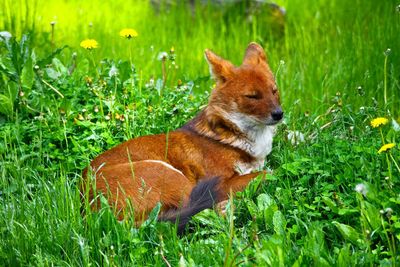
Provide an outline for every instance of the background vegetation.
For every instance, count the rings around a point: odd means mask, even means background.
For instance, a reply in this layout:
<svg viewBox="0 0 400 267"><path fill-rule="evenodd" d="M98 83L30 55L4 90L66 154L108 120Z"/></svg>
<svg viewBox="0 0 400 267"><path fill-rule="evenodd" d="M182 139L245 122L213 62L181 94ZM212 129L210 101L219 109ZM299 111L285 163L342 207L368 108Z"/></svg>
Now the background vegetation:
<svg viewBox="0 0 400 267"><path fill-rule="evenodd" d="M34 0L20 1L2 0L0 4L0 29L11 33L17 39L4 37L0 41L0 235L0 263L6 266L23 265L179 265L183 266L284 265L305 266L398 265L400 233L399 149L397 145L385 153L377 153L381 146L399 140L399 74L400 44L398 34L400 16L398 3L394 1L317 1L284 0L275 2L286 9L284 13L275 6L251 1L191 5L186 3L159 4L140 1L130 3L122 1L52 1ZM265 181L257 180L235 198L226 217L217 216L214 211L205 211L196 217L187 236L177 238L172 225L155 223L156 212L141 228L133 228L131 221L117 222L106 205L101 212L82 218L78 187L81 171L92 158L106 149L135 136L165 132L179 127L196 114L206 102L213 83L203 56L204 49L209 48L238 65L249 41L256 41L264 46L279 85L286 117L280 128L266 167L275 171ZM130 40L119 37L119 30L133 27L140 35ZM78 46L86 38L96 39L100 47L90 51ZM386 117L390 122L378 128L371 128L370 120L379 116Z"/></svg>

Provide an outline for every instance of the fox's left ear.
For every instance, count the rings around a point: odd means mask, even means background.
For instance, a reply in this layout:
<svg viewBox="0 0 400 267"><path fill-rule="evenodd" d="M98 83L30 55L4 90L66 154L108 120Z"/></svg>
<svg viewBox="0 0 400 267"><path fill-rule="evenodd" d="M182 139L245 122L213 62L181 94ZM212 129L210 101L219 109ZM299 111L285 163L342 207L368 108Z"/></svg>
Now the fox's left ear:
<svg viewBox="0 0 400 267"><path fill-rule="evenodd" d="M210 68L210 72L212 76L216 79L217 82L224 82L229 79L229 78L232 74L234 67L234 65L230 62L220 57L211 51L207 49L205 51L205 56Z"/></svg>
<svg viewBox="0 0 400 267"><path fill-rule="evenodd" d="M254 42L251 42L248 46L246 50L245 55L243 61L243 65L257 65L260 63L267 63L267 59L263 48L258 44Z"/></svg>

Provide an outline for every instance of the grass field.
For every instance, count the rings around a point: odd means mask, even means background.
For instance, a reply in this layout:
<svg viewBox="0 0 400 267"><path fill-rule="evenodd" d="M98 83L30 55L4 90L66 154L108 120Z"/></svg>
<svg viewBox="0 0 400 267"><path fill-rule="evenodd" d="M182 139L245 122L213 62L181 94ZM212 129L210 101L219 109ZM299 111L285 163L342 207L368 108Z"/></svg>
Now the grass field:
<svg viewBox="0 0 400 267"><path fill-rule="evenodd" d="M33 0L20 1L2 0L0 4L0 31L7 31L17 38L2 38L0 46L0 266L36 265L41 266L133 266L221 266L251 265L264 266L398 266L400 261L400 153L399 149L400 65L400 7L396 1L327 1L280 0L275 2L286 9L285 15L267 5L260 7L252 1L240 4L197 4L195 8L187 4L152 6L148 1L53 1ZM190 225L192 230L184 237L177 237L173 225L156 222L157 211L139 228L132 227L132 221L117 221L106 205L99 213L89 213L83 220L78 187L82 169L98 154L132 137L169 131L183 125L205 105L214 82L210 79L203 53L207 47L238 65L249 41L256 41L264 47L280 88L286 120L280 126L265 167L274 171L266 180L257 179L231 200L227 216L222 218L210 209L198 214ZM80 42L88 38L96 39L100 46L90 51L80 47ZM127 39L118 36L122 28L134 28L139 34L137 38ZM389 119L384 125L372 128L371 121L379 116ZM304 135L304 142L287 137L296 130ZM394 143L394 147L378 154L383 145ZM166 51L165 60L159 60L159 54Z"/></svg>

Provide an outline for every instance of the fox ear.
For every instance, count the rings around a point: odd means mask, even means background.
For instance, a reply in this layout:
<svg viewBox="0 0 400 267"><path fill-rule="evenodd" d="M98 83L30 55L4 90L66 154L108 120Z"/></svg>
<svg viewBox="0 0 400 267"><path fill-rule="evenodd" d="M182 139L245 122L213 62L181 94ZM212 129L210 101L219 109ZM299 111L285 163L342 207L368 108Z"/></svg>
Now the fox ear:
<svg viewBox="0 0 400 267"><path fill-rule="evenodd" d="M263 48L258 44L254 42L251 42L248 46L246 50L245 55L243 61L243 65L257 65L260 63L267 63L267 61L265 53Z"/></svg>
<svg viewBox="0 0 400 267"><path fill-rule="evenodd" d="M215 78L217 82L225 82L231 75L233 71L234 65L230 62L220 57L211 51L207 49L205 51L205 57L209 65L211 75Z"/></svg>

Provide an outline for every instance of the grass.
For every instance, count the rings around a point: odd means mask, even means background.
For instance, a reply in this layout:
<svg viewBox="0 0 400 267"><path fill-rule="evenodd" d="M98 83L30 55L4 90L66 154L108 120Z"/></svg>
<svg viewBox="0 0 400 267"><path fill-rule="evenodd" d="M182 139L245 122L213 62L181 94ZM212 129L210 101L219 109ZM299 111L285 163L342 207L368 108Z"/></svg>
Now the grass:
<svg viewBox="0 0 400 267"><path fill-rule="evenodd" d="M243 14L246 7L200 5L192 12L189 6L180 4L157 11L147 3L56 1L29 0L16 3L4 0L0 9L0 28L11 32L19 41L0 42L0 117L0 266L25 265L112 265L230 266L241 265L279 266L370 265L397 266L399 261L400 224L399 149L398 144L388 152L376 153L384 143L398 143L399 132L392 120L399 122L399 48L398 36L399 14L394 1L367 2L363 1L277 1L288 11L283 19L276 11L261 9L264 13L254 13L251 20ZM212 85L203 56L204 48L210 48L239 65L245 46L253 39L265 47L280 88L286 117L279 130L266 167L275 171L264 181L258 179L233 198L226 217L219 217L213 210L200 213L191 224L192 231L185 237L177 237L172 225L156 223L157 209L144 225L135 229L130 221L118 222L106 206L98 213L90 213L83 220L78 187L81 171L100 152L134 136L170 131L185 123L205 104ZM118 36L119 31L128 26L140 32L138 38L129 41ZM99 41L100 48L88 51L78 46L87 37ZM372 129L369 121L378 116L390 118L389 124ZM301 131L306 140L296 145L287 136L292 131ZM158 53L167 51L164 77ZM53 39L50 23L55 20ZM110 76L114 67L120 72ZM21 36L30 33L29 40ZM132 75L131 60L135 68ZM174 53L168 52L173 45Z"/></svg>

